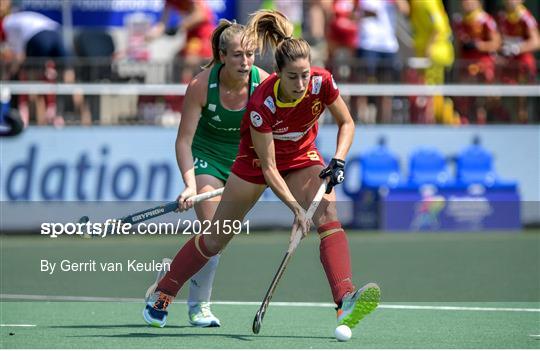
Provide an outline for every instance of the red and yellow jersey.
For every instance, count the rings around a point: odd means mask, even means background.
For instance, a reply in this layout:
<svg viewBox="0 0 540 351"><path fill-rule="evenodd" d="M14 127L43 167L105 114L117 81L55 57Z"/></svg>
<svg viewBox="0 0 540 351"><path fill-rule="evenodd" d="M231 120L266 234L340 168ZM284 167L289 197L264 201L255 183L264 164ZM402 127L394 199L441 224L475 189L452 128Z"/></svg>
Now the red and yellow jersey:
<svg viewBox="0 0 540 351"><path fill-rule="evenodd" d="M253 128L260 133L272 133L274 141L276 161L278 170L285 171L293 166L296 159L304 157L311 150L316 150L315 141L318 130L318 119L324 111L326 106L332 104L339 95L339 91L331 74L323 68L311 67L310 80L304 96L296 101L289 103L280 102L277 97L280 80L275 73L266 79L255 91L249 102L241 124L241 139L236 163L247 161L251 163L258 158L254 149L249 128Z"/></svg>
<svg viewBox="0 0 540 351"><path fill-rule="evenodd" d="M520 43L528 39L532 30L537 30L538 25L535 19L527 9L522 5L518 5L515 11L508 11L500 12L498 18L498 24L504 44ZM535 80L536 72L536 61L532 52L526 52L515 56L511 56L506 58L509 62L505 63L501 73L501 80L507 83L526 82L531 82Z"/></svg>
<svg viewBox="0 0 540 351"><path fill-rule="evenodd" d="M499 27L504 41L511 42L520 42L529 39L529 34L531 30L536 30L538 25L535 19L531 14L524 6L520 5L516 10L511 12L505 11L499 13L498 20Z"/></svg>
<svg viewBox="0 0 540 351"><path fill-rule="evenodd" d="M481 52L473 48L469 49L462 45L469 42L480 41L488 41L494 36L497 31L497 25L494 19L489 14L482 10L478 10L467 14L461 18L457 18L454 23L454 29L457 40L462 44L461 53L461 57L467 59L475 59L490 56L490 53Z"/></svg>

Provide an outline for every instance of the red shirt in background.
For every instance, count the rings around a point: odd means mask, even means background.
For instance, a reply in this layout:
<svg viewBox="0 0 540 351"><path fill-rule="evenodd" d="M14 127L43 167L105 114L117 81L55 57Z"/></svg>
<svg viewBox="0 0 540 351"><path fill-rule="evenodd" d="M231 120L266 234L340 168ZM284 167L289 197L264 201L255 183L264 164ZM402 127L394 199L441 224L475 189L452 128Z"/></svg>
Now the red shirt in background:
<svg viewBox="0 0 540 351"><path fill-rule="evenodd" d="M491 39L497 31L497 25L494 19L487 13L485 11L479 10L468 14L460 18L455 21L455 28L454 28L457 39L463 44L476 41L487 41ZM476 59L484 57L491 57L492 53L481 52L474 48L468 49L465 47L461 47L461 57L467 59Z"/></svg>
<svg viewBox="0 0 540 351"><path fill-rule="evenodd" d="M328 38L339 46L355 49L357 41L357 23L350 17L354 8L354 0L333 0L333 18L329 26Z"/></svg>
<svg viewBox="0 0 540 351"><path fill-rule="evenodd" d="M197 56L205 58L212 58L212 50L211 41L212 33L215 27L215 15L205 0L166 0L166 6L170 6L179 11L183 15L188 14L194 11L196 7L200 7L204 13L204 20L187 31L186 36L186 43L181 52L181 56Z"/></svg>
<svg viewBox="0 0 540 351"><path fill-rule="evenodd" d="M482 10L478 10L467 14L460 18L457 18L454 22L454 32L459 43L460 51L460 58L466 60L460 70L460 75L467 75L471 77L481 76L483 81L490 82L494 80L495 74L495 53L482 52L475 48L473 43L479 41L488 41L496 35L497 29L497 25L494 19L489 14Z"/></svg>
<svg viewBox="0 0 540 351"><path fill-rule="evenodd" d="M501 32L503 43L519 43L529 39L529 34L530 30L536 30L538 26L536 20L524 6L520 5L516 10L511 12L505 11L499 13L498 20L499 28ZM502 75L503 81L515 83L517 81L533 81L536 74L536 62L533 53L529 52L508 57L503 70Z"/></svg>

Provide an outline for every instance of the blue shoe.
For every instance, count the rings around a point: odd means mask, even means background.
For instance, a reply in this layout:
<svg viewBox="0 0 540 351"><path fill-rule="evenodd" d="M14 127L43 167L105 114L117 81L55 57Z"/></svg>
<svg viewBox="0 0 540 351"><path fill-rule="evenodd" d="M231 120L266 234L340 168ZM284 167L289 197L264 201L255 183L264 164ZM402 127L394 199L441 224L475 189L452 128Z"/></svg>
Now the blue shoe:
<svg viewBox="0 0 540 351"><path fill-rule="evenodd" d="M162 328L166 325L167 315L168 315L167 308L172 301L174 297L171 295L166 294L162 292L156 292L150 296L143 311L143 318L150 326Z"/></svg>
<svg viewBox="0 0 540 351"><path fill-rule="evenodd" d="M146 304L142 314L145 321L150 325L154 327L159 327L161 328L165 326L168 312L166 310L168 306L174 298L173 296L157 291L156 289L159 282L167 272L165 269L157 272L155 281L147 290L145 297ZM167 258L162 259L163 267L170 267L171 259Z"/></svg>
<svg viewBox="0 0 540 351"><path fill-rule="evenodd" d="M216 317L215 317L211 311L209 302L203 302L189 307L188 315L190 324L194 326L201 327L220 327L221 325L220 320Z"/></svg>
<svg viewBox="0 0 540 351"><path fill-rule="evenodd" d="M166 273L170 270L165 268L170 268L170 267L172 260L169 258L163 258L162 260L162 264L163 270L157 271L157 274L154 283L150 285L145 294L145 300L147 303L150 298L156 291L157 286L160 281L166 274Z"/></svg>
<svg viewBox="0 0 540 351"><path fill-rule="evenodd" d="M369 283L353 293L348 293L343 297L341 306L337 311L337 325L346 325L350 328L354 328L358 323L361 320L370 313L375 310L379 303L381 292L379 286L374 283Z"/></svg>

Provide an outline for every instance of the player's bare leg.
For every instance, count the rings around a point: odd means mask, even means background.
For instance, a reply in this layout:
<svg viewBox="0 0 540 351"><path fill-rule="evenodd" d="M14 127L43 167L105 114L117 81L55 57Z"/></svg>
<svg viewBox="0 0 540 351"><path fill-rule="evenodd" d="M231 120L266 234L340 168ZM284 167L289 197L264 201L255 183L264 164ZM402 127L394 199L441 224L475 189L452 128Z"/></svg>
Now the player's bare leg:
<svg viewBox="0 0 540 351"><path fill-rule="evenodd" d="M156 291L148 301L143 312L144 321L153 326L160 327L166 326L167 308L185 282L201 269L211 258L223 250L228 243L235 235L231 234L225 235L216 231L220 226L212 226L209 234L195 236L188 241L177 254L171 265L171 271L166 274L157 286ZM258 199L265 189L265 185L252 184L241 179L232 173L227 182L221 201L217 207L213 222L220 223L225 220L242 220Z"/></svg>
<svg viewBox="0 0 540 351"><path fill-rule="evenodd" d="M303 208L307 209L318 189L321 181L319 177L320 172L324 169L319 165L315 165L306 168L300 169L290 173L285 179L288 186L292 194L300 203ZM336 200L334 190L329 194L325 194L322 201L313 217L313 222L317 228L321 225L329 222L338 221L337 213L335 205Z"/></svg>
<svg viewBox="0 0 540 351"><path fill-rule="evenodd" d="M266 188L266 184L254 184L246 181L231 173L228 179L220 202L212 221L219 224L225 220L243 220L245 216L258 200ZM215 225L210 234L203 237L204 243L206 247L210 252L217 253L223 250L234 235L225 235L215 232Z"/></svg>

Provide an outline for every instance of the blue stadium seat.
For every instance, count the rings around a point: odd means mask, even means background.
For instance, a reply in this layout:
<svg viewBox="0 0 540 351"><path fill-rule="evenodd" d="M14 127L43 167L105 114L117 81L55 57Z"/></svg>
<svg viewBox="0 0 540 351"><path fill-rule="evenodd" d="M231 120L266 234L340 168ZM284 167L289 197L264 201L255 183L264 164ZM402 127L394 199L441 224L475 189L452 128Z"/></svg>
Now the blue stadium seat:
<svg viewBox="0 0 540 351"><path fill-rule="evenodd" d="M381 186L395 187L399 185L401 178L399 171L399 165L398 158L389 149L384 146L377 146L366 153L360 158L361 166L361 171L362 187L377 188Z"/></svg>
<svg viewBox="0 0 540 351"><path fill-rule="evenodd" d="M456 161L457 181L465 185L474 184L481 184L489 187L494 185L497 181L497 176L493 168L493 155L482 146L473 144L458 154Z"/></svg>
<svg viewBox="0 0 540 351"><path fill-rule="evenodd" d="M461 185L468 186L472 184L479 184L494 190L517 190L517 182L513 180L502 180L497 174L494 169L493 162L493 155L479 144L473 144L462 151L456 158L457 178L457 183Z"/></svg>
<svg viewBox="0 0 540 351"><path fill-rule="evenodd" d="M422 147L413 152L410 157L409 172L409 184L413 186L419 186L429 184L440 186L444 186L453 183L447 167L445 156L438 149L432 148Z"/></svg>

